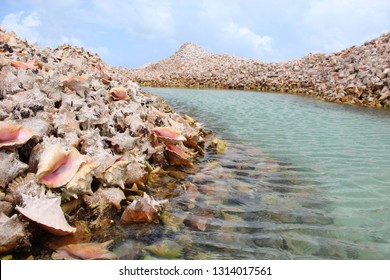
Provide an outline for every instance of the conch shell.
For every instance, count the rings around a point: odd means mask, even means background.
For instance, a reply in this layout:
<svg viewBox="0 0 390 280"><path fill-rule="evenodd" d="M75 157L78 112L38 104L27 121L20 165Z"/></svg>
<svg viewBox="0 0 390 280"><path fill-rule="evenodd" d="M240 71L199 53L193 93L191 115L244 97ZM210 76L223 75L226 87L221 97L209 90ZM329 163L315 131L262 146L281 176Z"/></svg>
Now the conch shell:
<svg viewBox="0 0 390 280"><path fill-rule="evenodd" d="M131 98L128 95L126 88L120 87L115 87L110 90L111 99L112 98L114 100L128 100Z"/></svg>
<svg viewBox="0 0 390 280"><path fill-rule="evenodd" d="M34 65L34 62L24 63L26 62L16 61L12 61L11 60L10 65L18 69L34 69L38 68Z"/></svg>
<svg viewBox="0 0 390 280"><path fill-rule="evenodd" d="M38 166L37 176L38 182L45 184L48 188L55 188L60 187L66 184L71 180L78 170L81 164L85 161L79 152L76 148L72 147L67 151L62 149L60 143L58 143L47 148L42 152Z"/></svg>
<svg viewBox="0 0 390 280"><path fill-rule="evenodd" d="M182 150L176 146L172 144L166 144L166 153L168 161L170 165L192 165L192 162L190 161L191 155L190 155Z"/></svg>
<svg viewBox="0 0 390 280"><path fill-rule="evenodd" d="M101 178L100 178L104 186L118 186L123 189L125 188L125 184L126 178L128 171L127 167L132 162L128 161L121 160L116 162L115 162L111 167L106 170Z"/></svg>
<svg viewBox="0 0 390 280"><path fill-rule="evenodd" d="M136 222L136 223L143 222L151 222L158 217L162 209L162 206L168 202L167 200L157 201L145 193L144 193L143 197L137 197L131 204L127 206L121 217L120 222L122 224L126 224Z"/></svg>
<svg viewBox="0 0 390 280"><path fill-rule="evenodd" d="M22 195L24 203L24 207L16 206L15 209L26 218L36 223L41 227L51 233L55 235L61 236L71 234L75 232L76 228L70 226L66 220L63 212L60 205L61 203L61 197L52 198L48 199Z"/></svg>
<svg viewBox="0 0 390 280"><path fill-rule="evenodd" d="M12 252L14 249L27 246L29 245L28 240L28 236L25 227L27 226L21 221L20 221L16 214L9 218L4 214L0 211L0 255L6 254Z"/></svg>
<svg viewBox="0 0 390 280"><path fill-rule="evenodd" d="M22 162L18 159L17 153L12 153L8 154L4 152L0 152L0 190L4 187L11 181L18 176L24 172L28 169L28 165Z"/></svg>
<svg viewBox="0 0 390 280"><path fill-rule="evenodd" d="M90 194L90 196L93 192L91 188L91 184L93 179L92 174L93 170L97 168L96 164L92 162L86 162L81 165L81 166L77 172L70 181L66 184L65 189L67 189L62 191L64 191L69 195L75 197L73 198L78 198L78 195L86 194Z"/></svg>
<svg viewBox="0 0 390 280"><path fill-rule="evenodd" d="M83 76L67 76L61 80L61 82L65 88L67 88L71 90L78 90L86 88L88 88L87 77Z"/></svg>
<svg viewBox="0 0 390 280"><path fill-rule="evenodd" d="M186 139L182 134L181 136L181 132L172 127L159 127L152 130L151 130L156 136L157 134L157 139L164 143L174 144L182 142L186 140Z"/></svg>
<svg viewBox="0 0 390 280"><path fill-rule="evenodd" d="M0 122L0 148L5 146L9 146L20 145L25 143L31 138L34 136L38 135L37 133L21 125L18 125L8 121L2 121L4 122Z"/></svg>
<svg viewBox="0 0 390 280"><path fill-rule="evenodd" d="M106 249L114 240L110 240L103 243L88 243L70 244L61 247L56 250L56 253L52 254L53 259L75 259L94 260L103 259L108 260L115 259L118 257L113 253Z"/></svg>
<svg viewBox="0 0 390 280"><path fill-rule="evenodd" d="M118 210L122 209L120 204L122 200L126 199L126 198L122 190L116 187L112 187L114 188L100 188L94 193L90 196L88 195L84 195L83 198L84 201L89 207L94 208L96 205L101 204L107 204L113 206Z"/></svg>

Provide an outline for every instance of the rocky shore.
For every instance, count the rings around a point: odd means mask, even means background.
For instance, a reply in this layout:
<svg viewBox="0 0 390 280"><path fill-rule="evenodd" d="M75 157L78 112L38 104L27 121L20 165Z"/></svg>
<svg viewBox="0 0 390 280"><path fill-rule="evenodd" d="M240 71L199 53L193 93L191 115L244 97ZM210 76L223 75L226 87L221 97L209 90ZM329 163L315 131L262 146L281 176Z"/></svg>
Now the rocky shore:
<svg viewBox="0 0 390 280"><path fill-rule="evenodd" d="M130 70L130 77L143 86L168 87L207 88L237 89L278 92L283 92L308 95L333 102L354 104L373 107L390 107L390 32L368 42L360 46L353 46L340 52L330 54L312 53L301 58L279 63L266 63L258 60L241 58L230 55L213 54L192 43L184 43L177 52L164 60L135 69Z"/></svg>
<svg viewBox="0 0 390 280"><path fill-rule="evenodd" d="M49 259L111 259L116 257L108 250L108 246L124 236L118 236L118 228L131 224L144 223L159 223L162 210L170 202L160 194L168 181L178 187L177 192L185 192L185 188L180 187L181 180L196 171L196 160L208 149L216 145L198 122L187 116L179 116L159 97L141 91L140 87L129 78L127 70L106 65L98 56L80 48L64 45L54 49L37 47L0 27L0 258L5 259L10 258Z"/></svg>

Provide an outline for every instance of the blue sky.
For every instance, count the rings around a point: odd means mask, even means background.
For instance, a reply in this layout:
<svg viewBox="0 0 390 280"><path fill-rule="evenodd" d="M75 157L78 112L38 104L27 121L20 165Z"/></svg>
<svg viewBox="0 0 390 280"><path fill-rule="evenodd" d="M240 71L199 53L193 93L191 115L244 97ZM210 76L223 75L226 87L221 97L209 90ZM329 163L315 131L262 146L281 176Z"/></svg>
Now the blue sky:
<svg viewBox="0 0 390 280"><path fill-rule="evenodd" d="M117 66L134 67L160 60L172 54L185 42L194 42L212 53L226 53L248 58L254 58L269 62L287 60L300 57L310 52L319 52L332 53L353 45L359 45L384 33L390 31L390 0L298 0L294 1L280 0L138 0L93 0L89 1L75 0L0 0L0 23L9 31L14 31L20 36L38 44L42 47L55 47L64 43L80 46L97 53L109 64Z"/></svg>

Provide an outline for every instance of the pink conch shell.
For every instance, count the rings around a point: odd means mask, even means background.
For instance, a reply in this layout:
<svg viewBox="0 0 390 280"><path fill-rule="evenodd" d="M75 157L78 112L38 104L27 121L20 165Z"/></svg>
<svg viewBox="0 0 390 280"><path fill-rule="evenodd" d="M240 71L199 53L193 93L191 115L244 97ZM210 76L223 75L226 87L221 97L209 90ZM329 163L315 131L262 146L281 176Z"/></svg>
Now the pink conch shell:
<svg viewBox="0 0 390 280"><path fill-rule="evenodd" d="M76 90L88 88L87 79L87 77L83 76L68 76L61 80L61 81L64 87L69 89L77 91Z"/></svg>
<svg viewBox="0 0 390 280"><path fill-rule="evenodd" d="M62 149L59 143L45 149L42 153L38 166L37 176L38 182L45 184L48 188L55 188L63 186L71 180L78 170L81 164L85 161L80 154L76 148L72 147L67 151Z"/></svg>
<svg viewBox="0 0 390 280"><path fill-rule="evenodd" d="M166 144L166 152L168 161L170 165L192 165L192 163L189 159L191 158L191 156L176 146L172 144Z"/></svg>
<svg viewBox="0 0 390 280"><path fill-rule="evenodd" d="M113 100L128 100L131 98L128 95L127 90L125 88L121 87L115 87L110 90L110 94Z"/></svg>
<svg viewBox="0 0 390 280"><path fill-rule="evenodd" d="M26 218L36 223L41 227L51 233L55 235L61 236L71 234L75 232L76 228L70 226L66 220L63 212L60 205L61 203L61 198L59 197L47 199L48 198L41 198L23 195L24 207L16 206L15 209Z"/></svg>
<svg viewBox="0 0 390 280"><path fill-rule="evenodd" d="M153 200L155 199L144 193L143 197L137 197L131 204L127 206L121 217L120 222L122 224L134 223L141 222L151 222L159 216L159 212L162 210L162 206L168 202L167 200L159 201Z"/></svg>
<svg viewBox="0 0 390 280"><path fill-rule="evenodd" d="M181 136L181 132L177 130L172 127L160 127L152 130L152 132L156 134L158 139L163 142L173 144L181 142L186 140L186 139L182 134Z"/></svg>
<svg viewBox="0 0 390 280"><path fill-rule="evenodd" d="M0 122L0 148L4 146L10 146L23 144L28 141L32 137L37 135L37 133L21 125L17 125L11 122L7 121L2 121L4 122Z"/></svg>
<svg viewBox="0 0 390 280"><path fill-rule="evenodd" d="M10 64L12 66L19 69L35 69L37 68L34 64L33 62L27 63L19 61L11 61Z"/></svg>
<svg viewBox="0 0 390 280"><path fill-rule="evenodd" d="M118 257L113 253L106 249L114 240L110 240L103 243L89 243L69 244L65 246L61 247L57 249L55 254L53 254L53 259L72 259L95 260L108 260L115 259Z"/></svg>

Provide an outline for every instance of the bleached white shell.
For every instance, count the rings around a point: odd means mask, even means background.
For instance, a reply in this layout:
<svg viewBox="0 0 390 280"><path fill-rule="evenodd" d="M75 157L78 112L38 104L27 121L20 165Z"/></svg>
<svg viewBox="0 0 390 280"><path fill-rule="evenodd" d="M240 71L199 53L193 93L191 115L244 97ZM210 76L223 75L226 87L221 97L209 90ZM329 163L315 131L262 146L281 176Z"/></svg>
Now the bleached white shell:
<svg viewBox="0 0 390 280"><path fill-rule="evenodd" d="M61 202L61 197L52 198L48 199L43 197L42 198L23 195L24 207L17 206L15 209L26 218L36 223L41 227L53 234L61 236L71 234L75 232L76 228L70 226L66 220L60 206Z"/></svg>
<svg viewBox="0 0 390 280"><path fill-rule="evenodd" d="M93 175L92 170L96 169L97 165L91 162L87 162L82 164L80 168L72 179L65 185L66 193L78 199L78 195L87 194L92 194L93 192L91 188L91 184L93 179Z"/></svg>

